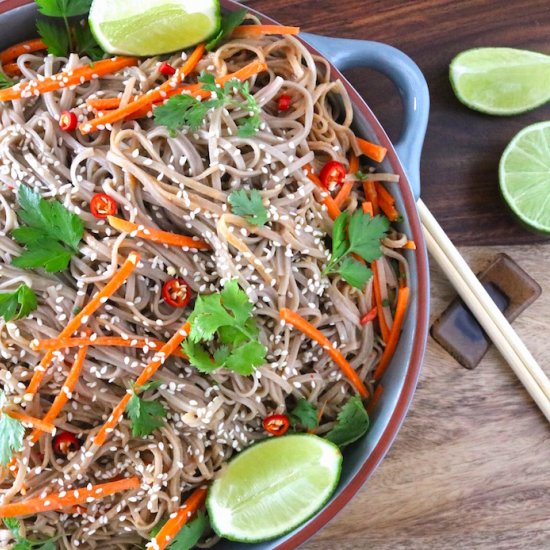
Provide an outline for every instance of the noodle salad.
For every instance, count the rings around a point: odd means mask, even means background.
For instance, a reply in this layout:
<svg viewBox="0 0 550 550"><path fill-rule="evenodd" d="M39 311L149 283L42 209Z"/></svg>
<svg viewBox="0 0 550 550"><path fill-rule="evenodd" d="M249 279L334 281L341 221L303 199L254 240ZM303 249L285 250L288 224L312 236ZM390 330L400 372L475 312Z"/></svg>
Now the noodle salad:
<svg viewBox="0 0 550 550"><path fill-rule="evenodd" d="M384 389L379 382L396 348L409 297L407 251L416 247L395 225L401 220L391 189L399 177L377 170L386 150L353 134L353 107L341 81L332 79L327 61L312 54L295 36L298 28L265 26L244 10L225 18L215 43L203 43L172 54L147 57L107 56L78 22L66 38L60 24L53 45L51 34L1 51L0 96L0 483L1 548L102 548L185 548L211 546L218 540L203 509L209 484L223 472L231 458L258 441L308 432L344 448L368 431L368 414Z"/></svg>

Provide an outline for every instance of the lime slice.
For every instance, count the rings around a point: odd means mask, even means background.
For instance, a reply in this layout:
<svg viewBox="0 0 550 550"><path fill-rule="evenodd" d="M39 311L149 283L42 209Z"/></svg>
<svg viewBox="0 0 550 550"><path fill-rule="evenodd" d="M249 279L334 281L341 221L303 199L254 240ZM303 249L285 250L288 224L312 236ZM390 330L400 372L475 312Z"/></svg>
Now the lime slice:
<svg viewBox="0 0 550 550"><path fill-rule="evenodd" d="M185 48L207 39L219 29L221 21L219 0L94 0L91 7L89 20L91 29L97 41L104 50L110 53L140 56L151 56L174 51Z"/></svg>
<svg viewBox="0 0 550 550"><path fill-rule="evenodd" d="M313 435L301 434L268 439L252 446L238 455L228 465L224 472L212 485L208 493L207 506L212 525L217 534L231 540L243 542L257 542L278 537L290 531L308 519L324 505L334 491L340 476L342 456L338 448L328 441Z"/></svg>
<svg viewBox="0 0 550 550"><path fill-rule="evenodd" d="M500 188L504 198L512 210L525 225L538 232L550 233L550 120L529 126L520 131L511 141L503 153L499 167Z"/></svg>
<svg viewBox="0 0 550 550"><path fill-rule="evenodd" d="M550 98L550 57L536 52L510 48L480 48L464 51L454 58L450 66L450 80L457 98L468 107L489 114L506 116L521 113L535 108L547 102Z"/></svg>

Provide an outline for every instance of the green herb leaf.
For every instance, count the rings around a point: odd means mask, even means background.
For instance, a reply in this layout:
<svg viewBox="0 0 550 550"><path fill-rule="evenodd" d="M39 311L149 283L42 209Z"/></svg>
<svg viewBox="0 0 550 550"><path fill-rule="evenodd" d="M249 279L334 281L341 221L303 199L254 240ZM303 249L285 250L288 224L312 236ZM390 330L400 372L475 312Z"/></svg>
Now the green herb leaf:
<svg viewBox="0 0 550 550"><path fill-rule="evenodd" d="M16 84L16 81L9 78L6 74L1 71L0 72L0 89L10 88L11 87Z"/></svg>
<svg viewBox="0 0 550 550"><path fill-rule="evenodd" d="M54 17L69 17L86 14L90 11L92 0L36 0L36 3L40 12L44 15Z"/></svg>
<svg viewBox="0 0 550 550"><path fill-rule="evenodd" d="M3 518L3 523L10 531L14 537L16 542L15 546L12 546L12 550L29 550L33 548L40 550L57 550L54 541L56 539L50 539L46 541L32 541L21 536L21 525L20 521L14 518Z"/></svg>
<svg viewBox="0 0 550 550"><path fill-rule="evenodd" d="M85 54L93 61L97 61L103 58L105 53L94 37L87 21L84 21L74 26L74 32L78 50L80 54Z"/></svg>
<svg viewBox="0 0 550 550"><path fill-rule="evenodd" d="M56 550L56 546L53 540L49 540L42 544L41 543L31 542L32 547L37 549L38 550ZM37 547L36 544L40 544Z"/></svg>
<svg viewBox="0 0 550 550"><path fill-rule="evenodd" d="M365 434L369 428L369 418L361 400L357 395L348 400L339 413L337 418L337 422L335 426L331 431L327 433L325 437L340 447L345 446L357 440Z"/></svg>
<svg viewBox="0 0 550 550"><path fill-rule="evenodd" d="M131 422L133 437L144 437L150 435L158 428L163 426L167 412L163 405L157 401L151 401L145 400L139 397L136 392L136 387L132 391L132 395L126 409L129 418ZM160 382L154 381L145 384L139 388L141 392L158 386Z"/></svg>
<svg viewBox="0 0 550 550"><path fill-rule="evenodd" d="M225 308L231 311L237 323L242 324L246 323L249 319L252 313L253 305L250 301L246 293L241 290L236 279L232 279L226 283L221 292L221 297Z"/></svg>
<svg viewBox="0 0 550 550"><path fill-rule="evenodd" d="M318 426L318 412L316 408L312 403L305 399L300 398L293 410L289 414L290 423L294 427L300 425L307 429L312 429Z"/></svg>
<svg viewBox="0 0 550 550"><path fill-rule="evenodd" d="M183 342L182 347L184 353L188 356L190 364L194 366L201 372L205 373L209 373L222 366L222 364L212 360L211 356L205 348L200 344L192 342L190 338L189 338Z"/></svg>
<svg viewBox="0 0 550 550"><path fill-rule="evenodd" d="M17 320L26 317L33 311L37 309L37 301L36 296L32 289L25 284L21 284L14 292L0 293L0 316L4 318L5 321Z"/></svg>
<svg viewBox="0 0 550 550"><path fill-rule="evenodd" d="M260 192L255 189L247 193L245 189L239 189L241 190L234 191L229 195L228 200L232 208L233 213L244 218L249 224L257 226L262 226L266 224L268 220L268 215L267 210L263 204L262 198Z"/></svg>
<svg viewBox="0 0 550 550"><path fill-rule="evenodd" d="M368 214L363 213L362 210L357 210L352 216L349 225L348 230L350 245L349 252L359 254L366 262L372 262L382 256L381 245L381 239L384 238L391 225L387 217L378 215L373 218Z"/></svg>
<svg viewBox="0 0 550 550"><path fill-rule="evenodd" d="M349 243L346 234L349 221L349 214L344 211L334 221L332 233L332 261L338 260L345 254L349 247Z"/></svg>
<svg viewBox="0 0 550 550"><path fill-rule="evenodd" d="M349 256L347 256L339 266L337 271L347 283L356 288L361 290L370 279L372 277L372 273L371 269Z"/></svg>
<svg viewBox="0 0 550 550"><path fill-rule="evenodd" d="M204 512L199 511L195 517L189 522L184 525L174 538L172 542L166 547L170 550L192 550L196 545L205 531L209 524L208 518ZM162 519L151 531L151 537L156 537L167 521L166 519Z"/></svg>
<svg viewBox="0 0 550 550"><path fill-rule="evenodd" d="M247 9L240 9L223 16L220 29L216 35L206 44L206 50L210 51L216 47L220 41L226 37L231 35L236 27L240 25L244 20L247 14Z"/></svg>
<svg viewBox="0 0 550 550"><path fill-rule="evenodd" d="M64 271L68 266L73 253L56 241L43 239L27 246L28 250L12 260L12 265L22 268L37 268L42 267L48 272L55 272Z"/></svg>
<svg viewBox="0 0 550 550"><path fill-rule="evenodd" d="M36 27L39 35L47 46L48 53L55 56L64 57L68 55L70 49L69 38L65 26L59 21L41 19L37 21Z"/></svg>
<svg viewBox="0 0 550 550"><path fill-rule="evenodd" d="M172 97L164 104L154 109L154 119L157 124L166 126L173 138L181 130L186 127L195 131L201 127L203 121L211 107L209 101L202 102L189 94L180 94Z"/></svg>
<svg viewBox="0 0 550 550"><path fill-rule="evenodd" d="M21 422L12 418L6 414L1 412L5 404L6 400L4 392L0 390L0 464L5 467L11 460L13 453L21 451L23 448L23 440L25 432L25 428Z"/></svg>
<svg viewBox="0 0 550 550"><path fill-rule="evenodd" d="M17 538L21 535L20 534L21 526L20 521L15 518L3 518L2 520L7 529L9 529L12 534Z"/></svg>
<svg viewBox="0 0 550 550"><path fill-rule="evenodd" d="M254 372L255 368L263 365L265 361L266 349L259 341L250 341L246 343L234 348L226 359L225 364L226 367L244 376L250 375Z"/></svg>

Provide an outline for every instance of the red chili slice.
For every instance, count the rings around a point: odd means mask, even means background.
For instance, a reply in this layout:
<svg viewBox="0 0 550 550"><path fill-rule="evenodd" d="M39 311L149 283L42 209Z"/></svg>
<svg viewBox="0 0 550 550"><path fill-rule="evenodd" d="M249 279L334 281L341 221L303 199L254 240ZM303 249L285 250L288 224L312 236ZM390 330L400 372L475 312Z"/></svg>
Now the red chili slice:
<svg viewBox="0 0 550 550"><path fill-rule="evenodd" d="M175 308L183 308L187 306L192 296L192 290L185 280L181 278L172 278L165 282L162 289L162 296L167 304Z"/></svg>
<svg viewBox="0 0 550 550"><path fill-rule="evenodd" d="M287 111L290 107L292 103L292 99L290 95L282 94L278 99L278 111Z"/></svg>
<svg viewBox="0 0 550 550"><path fill-rule="evenodd" d="M377 308L375 305L371 310L364 315L360 320L360 325L365 325L374 320L377 316Z"/></svg>
<svg viewBox="0 0 550 550"><path fill-rule="evenodd" d="M285 434L289 427L289 420L287 416L283 414L274 414L266 417L263 421L263 426L266 431L271 434L277 436L281 436Z"/></svg>
<svg viewBox="0 0 550 550"><path fill-rule="evenodd" d="M90 210L94 217L101 219L105 219L109 216L116 214L118 207L117 202L113 198L108 195L104 193L98 193L93 196L90 203Z"/></svg>
<svg viewBox="0 0 550 550"><path fill-rule="evenodd" d="M324 186L328 189L335 185L342 185L344 182L347 174L346 169L343 164L337 161L332 160L327 162L321 171L320 178Z"/></svg>
<svg viewBox="0 0 550 550"><path fill-rule="evenodd" d="M80 443L77 437L73 434L69 432L61 432L55 436L53 440L53 446L55 453L59 456L68 456L69 453L78 451L80 448Z"/></svg>
<svg viewBox="0 0 550 550"><path fill-rule="evenodd" d="M58 121L60 129L64 131L72 131L76 129L78 125L78 117L74 112L70 111L65 111L61 113Z"/></svg>
<svg viewBox="0 0 550 550"><path fill-rule="evenodd" d="M164 62L160 65L159 69L160 73L166 76L172 76L176 73L176 69L166 62Z"/></svg>

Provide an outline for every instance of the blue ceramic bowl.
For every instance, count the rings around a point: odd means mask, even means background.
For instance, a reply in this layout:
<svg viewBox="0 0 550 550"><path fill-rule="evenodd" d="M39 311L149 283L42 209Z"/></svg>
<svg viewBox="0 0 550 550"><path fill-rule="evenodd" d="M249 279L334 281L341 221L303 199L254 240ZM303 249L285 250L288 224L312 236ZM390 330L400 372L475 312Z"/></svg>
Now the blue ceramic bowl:
<svg viewBox="0 0 550 550"><path fill-rule="evenodd" d="M398 191L394 192L399 210L403 215L402 229L416 242L417 250L407 252L411 274L411 301L396 352L382 380L384 391L372 416L371 429L365 437L345 450L344 463L340 483L333 497L317 515L293 532L277 540L256 545L242 545L222 541L215 547L221 549L252 548L259 550L296 548L321 528L347 503L370 476L386 454L402 423L412 399L420 371L428 333L429 301L429 278L427 253L415 202L420 192L419 163L429 112L429 95L425 79L414 62L399 50L384 44L368 41L331 38L302 33L300 38L312 52L325 56L333 65L332 76L342 80L353 102L356 134L381 144L389 150L381 169L401 175ZM351 67L366 67L383 73L393 81L401 95L404 108L403 136L393 145L368 106L340 72ZM36 35L35 30L36 9L33 0L0 0L0 49ZM222 0L222 7L230 11L241 6L231 0ZM272 24L277 23L249 8L265 22Z"/></svg>

